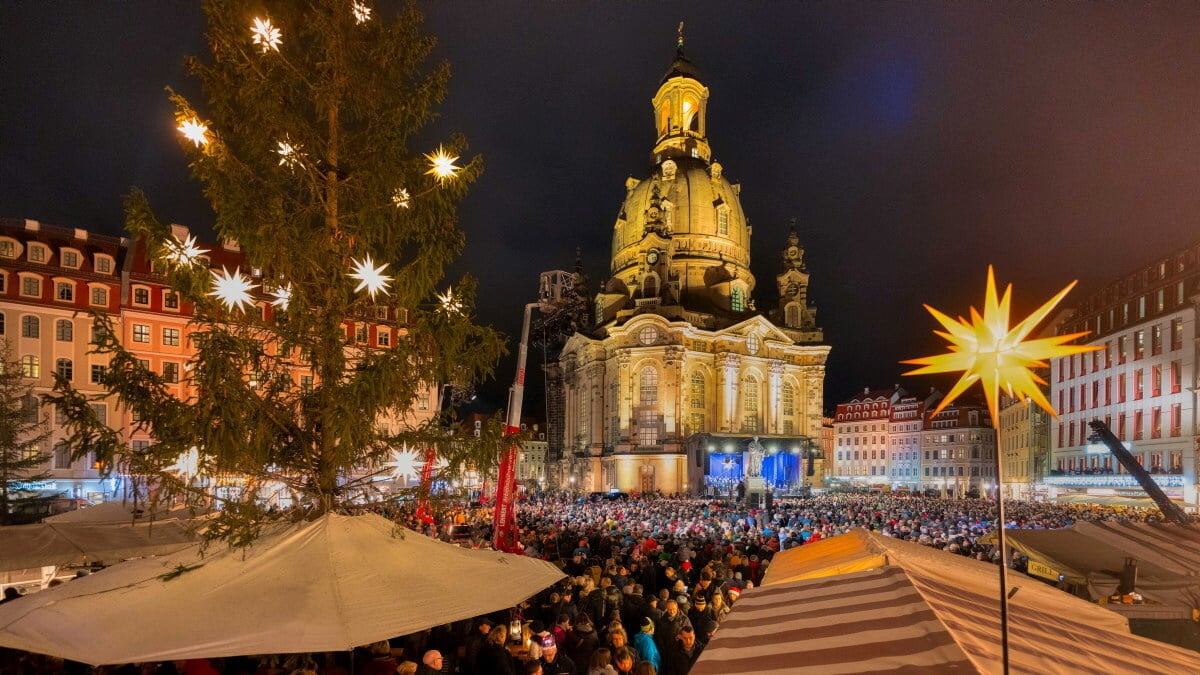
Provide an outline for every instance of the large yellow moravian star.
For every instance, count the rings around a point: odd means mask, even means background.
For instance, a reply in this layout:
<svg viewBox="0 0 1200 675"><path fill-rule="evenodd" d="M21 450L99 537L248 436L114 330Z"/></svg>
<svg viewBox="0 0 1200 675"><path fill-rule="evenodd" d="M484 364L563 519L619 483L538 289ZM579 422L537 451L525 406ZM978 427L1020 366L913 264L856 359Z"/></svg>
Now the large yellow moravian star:
<svg viewBox="0 0 1200 675"><path fill-rule="evenodd" d="M913 375L962 372L961 378L937 406L934 415L948 405L978 380L983 386L993 425L998 425L998 400L1001 387L1011 396L1028 397L1052 415L1056 413L1038 385L1046 383L1033 369L1048 368L1048 359L1099 350L1101 346L1065 344L1090 334L1083 332L1026 340L1035 327L1045 319L1077 282L1072 282L1017 325L1009 328L1012 286L1008 285L1002 298L997 295L993 269L989 266L983 316L972 306L970 322L963 318L953 319L929 305L923 305L947 331L933 331L948 341L948 353L908 360L901 363L925 366L904 374Z"/></svg>

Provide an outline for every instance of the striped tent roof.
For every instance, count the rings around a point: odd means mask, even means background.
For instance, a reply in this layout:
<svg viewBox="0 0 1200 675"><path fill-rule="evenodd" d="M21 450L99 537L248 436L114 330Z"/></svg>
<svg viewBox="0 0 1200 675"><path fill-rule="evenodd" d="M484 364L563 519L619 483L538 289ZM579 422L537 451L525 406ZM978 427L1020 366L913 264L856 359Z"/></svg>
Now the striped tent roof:
<svg viewBox="0 0 1200 675"><path fill-rule="evenodd" d="M997 568L986 563L860 530L828 540L854 560L874 559L883 563L867 570L831 573L824 541L778 554L764 585L743 594L691 671L692 675L815 673L829 675L890 672L1000 672L1000 643ZM1010 577L1010 588L1017 588L1009 609L1010 665L1012 673L1165 673L1200 672L1200 654L1132 635L1123 617L1015 572ZM806 577L803 562L807 556L817 561ZM791 568L794 579L779 573Z"/></svg>

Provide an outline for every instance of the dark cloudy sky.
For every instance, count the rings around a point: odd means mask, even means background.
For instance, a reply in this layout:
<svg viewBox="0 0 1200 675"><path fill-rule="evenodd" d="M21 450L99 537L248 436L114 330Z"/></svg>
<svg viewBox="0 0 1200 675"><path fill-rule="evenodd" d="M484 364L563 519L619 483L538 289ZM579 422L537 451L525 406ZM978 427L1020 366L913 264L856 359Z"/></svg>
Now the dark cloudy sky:
<svg viewBox="0 0 1200 675"><path fill-rule="evenodd" d="M453 64L451 89L431 138L462 130L487 167L459 214L469 242L461 266L482 279L479 319L518 337L522 303L534 299L538 271L570 267L579 246L594 285L607 278L610 232L629 176L644 177L654 134L649 101L673 55L676 24L686 20L687 51L711 89L708 124L712 148L729 179L743 183L742 203L754 226L754 261L760 308L768 305L788 221L795 216L813 277L811 291L832 350L826 384L827 404L861 389L901 382L898 361L939 349L924 302L957 315L981 300L987 264L1016 286L1018 308L1028 310L1074 278L1084 291L1200 238L1200 3L956 2L576 2L456 0L424 3L428 30L440 38L437 56ZM0 214L116 234L121 228L120 196L135 184L145 188L162 217L203 230L212 221L175 139L165 85L195 91L180 68L184 54L204 54L200 9L184 0L46 0L2 3L0 17ZM514 370L510 359L501 365L486 400L501 407ZM538 407L541 395L532 387L526 409Z"/></svg>

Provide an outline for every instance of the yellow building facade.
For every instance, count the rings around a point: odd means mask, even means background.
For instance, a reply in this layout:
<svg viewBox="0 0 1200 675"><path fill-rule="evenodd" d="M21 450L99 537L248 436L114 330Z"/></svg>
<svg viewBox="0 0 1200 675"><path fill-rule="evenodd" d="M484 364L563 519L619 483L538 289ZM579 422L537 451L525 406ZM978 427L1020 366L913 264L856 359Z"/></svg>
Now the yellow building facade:
<svg viewBox="0 0 1200 675"><path fill-rule="evenodd" d="M748 442L757 436L766 448L794 448L799 440L818 448L821 440L824 369L829 350L808 297L809 277L796 231L781 243L781 269L776 278L780 304L766 313L758 311L751 296L757 283L750 268L752 231L740 201L740 185L727 181L720 164L712 161L706 119L709 91L681 48L651 102L656 140L652 151L653 169L649 176L626 180L626 196L613 226L610 277L594 300L594 330L572 336L561 351L559 363L565 388L564 471L577 489L675 493L702 493L711 462L705 443L689 442L705 434L737 435Z"/></svg>

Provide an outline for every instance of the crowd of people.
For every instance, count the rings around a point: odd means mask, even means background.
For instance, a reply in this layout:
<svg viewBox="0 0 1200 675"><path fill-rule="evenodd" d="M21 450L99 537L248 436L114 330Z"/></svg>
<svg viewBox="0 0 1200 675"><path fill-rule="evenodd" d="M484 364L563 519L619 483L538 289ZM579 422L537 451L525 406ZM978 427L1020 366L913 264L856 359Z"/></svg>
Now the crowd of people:
<svg viewBox="0 0 1200 675"><path fill-rule="evenodd" d="M996 504L987 500L850 494L775 501L770 511L746 509L738 503L648 495L641 498L589 500L568 495L541 495L522 502L516 512L521 554L551 560L562 567L566 578L519 607L362 647L351 654L223 659L105 669L113 673L181 673L188 675L360 675L458 673L466 675L612 675L624 673L686 675L743 591L760 583L776 553L862 528L962 555L998 562L999 552L980 540L996 527ZM1013 502L1006 504L1007 528L1063 528L1081 520L1160 520L1158 511L1077 504ZM436 521L405 508L385 507L384 515L424 533L474 547L490 546L490 513L485 509L443 509ZM0 652L0 674L7 663L20 663L20 672L71 672L69 667L34 655Z"/></svg>

